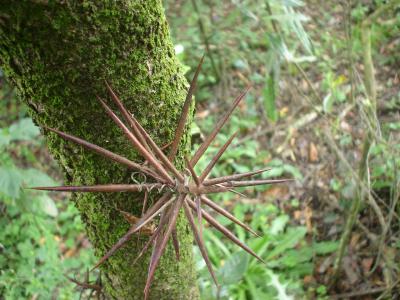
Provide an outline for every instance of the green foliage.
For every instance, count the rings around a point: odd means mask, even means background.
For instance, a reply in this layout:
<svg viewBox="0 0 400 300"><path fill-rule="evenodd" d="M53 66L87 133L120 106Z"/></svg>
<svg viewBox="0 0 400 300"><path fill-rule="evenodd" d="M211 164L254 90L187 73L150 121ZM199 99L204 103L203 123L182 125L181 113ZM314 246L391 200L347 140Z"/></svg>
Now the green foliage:
<svg viewBox="0 0 400 300"><path fill-rule="evenodd" d="M371 147L370 153L371 159L371 164L374 166L371 170L371 179L373 188L377 190L385 188L391 188L394 182L395 184L399 178L400 162L400 157L396 154L400 153L400 144L393 145L382 142L383 143L377 143Z"/></svg>
<svg viewBox="0 0 400 300"><path fill-rule="evenodd" d="M204 236L208 253L216 271L216 275L221 287L217 290L209 275L205 264L197 248L195 248L202 299L233 299L293 299L294 295L303 295L302 278L313 273L313 257L320 253L315 253L305 242L306 228L289 224L290 217L274 205L249 205L233 200L234 194L215 194L214 199L222 204L235 202L233 213L239 220L246 220L251 214L250 226L261 234L261 238L255 238L251 236L242 228L221 217L217 218L219 222L233 231L243 241L267 262L266 266L237 248L233 243L224 243L224 237L217 232L210 230L204 230ZM286 176L302 180L302 175L299 169L278 159L272 159L271 154L263 149L257 140L247 140L243 142L234 142L220 159L210 176L214 177L264 168L266 160L273 169L263 174L260 178L268 178ZM259 116L253 108L254 98L249 94L244 101L249 106L244 119L237 113L233 116L196 166L196 171L204 169L218 149L234 132L251 132L259 121ZM193 125L192 132L195 136L202 132L206 133L216 123L218 118L208 117ZM265 187L256 187L240 191L248 194L260 191L265 191ZM332 253L332 249L326 248L327 253ZM197 149L198 145L193 145L193 152Z"/></svg>
<svg viewBox="0 0 400 300"><path fill-rule="evenodd" d="M280 70L284 60L298 63L314 60L313 54L313 46L303 26L309 19L299 11L304 4L303 1L254 0L234 1L229 4L224 1L196 1L198 13L194 11L193 1L186 1L181 4L180 14L173 9L169 9L173 4L168 1L164 1L171 25L172 36L180 49L184 48L184 54L179 53L183 62L190 65L205 53L204 33L207 38L207 42L212 46L203 65L204 72L199 76L200 87L196 95L199 102L215 97L208 89L202 87L217 84L219 79L225 85L227 71L231 68L250 77L252 84L262 83L264 85L263 102L267 118L275 122L278 117L278 110L275 99L278 95L279 89ZM255 61L266 70L250 70L250 60ZM199 19L202 23L205 33L199 28ZM304 50L307 55L301 55ZM216 71L220 76L214 76ZM270 84L273 80L273 88ZM212 61L216 62L214 67Z"/></svg>
<svg viewBox="0 0 400 300"><path fill-rule="evenodd" d="M77 212L72 203L66 203L54 200L44 193L25 189L30 186L44 186L57 184L46 173L36 168L29 168L35 161L33 153L43 145L42 140L38 138L39 131L29 118L23 118L8 127L0 128L0 202L2 214L0 220L0 245L1 249L0 262L0 294L6 299L26 299L31 298L48 299L52 298L63 299L72 299L77 297L74 285L67 280L64 274L78 273L82 271L94 261L91 251L87 249L81 249L77 238L84 229ZM34 161L21 165L22 160L33 157ZM68 251L79 251L79 255L69 256ZM22 153L23 157L12 153Z"/></svg>
<svg viewBox="0 0 400 300"><path fill-rule="evenodd" d="M266 82L265 86L263 90L264 102L264 106L266 113L267 116L271 121L276 122L278 119L278 112L276 106L276 85L274 76L270 76L266 78Z"/></svg>
<svg viewBox="0 0 400 300"><path fill-rule="evenodd" d="M280 212L279 208L273 205L252 205L237 203L233 211L234 215L240 219L251 214L250 226L262 234L259 238L251 236L240 227L232 224L222 217L217 218L220 222L231 229L259 255L267 262L265 266L230 243L224 243L224 237L217 232L208 230L204 232L207 250L216 270L216 275L221 286L219 291L215 288L206 269L205 265L198 250L196 249L197 264L199 272L199 282L203 299L213 299L219 295L220 299L297 299L304 296L302 278L307 275L312 275L314 266L313 261L315 256L328 254L334 252L338 247L338 242L322 242L309 245L304 240L307 230L303 227L290 224L288 215Z"/></svg>

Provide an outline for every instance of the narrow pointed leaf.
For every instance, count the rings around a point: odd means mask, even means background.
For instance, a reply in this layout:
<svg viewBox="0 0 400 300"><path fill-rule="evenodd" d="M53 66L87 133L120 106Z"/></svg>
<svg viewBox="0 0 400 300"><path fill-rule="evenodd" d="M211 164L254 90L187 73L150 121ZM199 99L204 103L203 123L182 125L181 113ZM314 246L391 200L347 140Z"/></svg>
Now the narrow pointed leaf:
<svg viewBox="0 0 400 300"><path fill-rule="evenodd" d="M243 173L226 176L209 179L205 180L203 183L204 186L214 185L230 181L233 181L238 180L243 178L252 176L271 170L271 168L267 168L259 170Z"/></svg>
<svg viewBox="0 0 400 300"><path fill-rule="evenodd" d="M172 143L168 157L172 162L176 155L184 130L192 101L193 94L196 87L197 79L199 73L204 59L204 55L200 61L195 72L195 74L191 82L182 110L181 114L175 133L174 139Z"/></svg>
<svg viewBox="0 0 400 300"><path fill-rule="evenodd" d="M184 208L185 214L192 229L196 243L197 244L205 262L210 274L212 277L216 285L218 286L218 283L214 272L212 266L211 262L208 256L206 248L203 241L202 236L197 229L195 223L194 224L194 219L190 209L186 201L184 203Z"/></svg>
<svg viewBox="0 0 400 300"><path fill-rule="evenodd" d="M262 262L265 263L263 259L257 255L254 251L242 242L231 232L223 226L210 215L206 212L203 209L202 214L204 219L212 226L223 234L229 239L240 247L247 252ZM195 203L191 200L187 199L188 203L193 210L196 211Z"/></svg>
<svg viewBox="0 0 400 300"><path fill-rule="evenodd" d="M256 236L259 237L259 235L250 227L238 219L226 210L220 206L210 199L203 195L201 197L203 203L213 209L220 214L229 219L235 223L251 233Z"/></svg>
<svg viewBox="0 0 400 300"><path fill-rule="evenodd" d="M215 156L212 159L202 173L199 178L201 183L202 182L203 182L205 178L206 178L213 168L223 154L236 136L238 132L235 132L228 140L219 150Z"/></svg>
<svg viewBox="0 0 400 300"><path fill-rule="evenodd" d="M236 98L233 104L223 117L217 124L216 126L210 134L197 150L191 160L191 165L194 167L207 149L210 145L216 136L227 121L233 112L234 110L244 97L248 91L250 87L248 87L243 93Z"/></svg>

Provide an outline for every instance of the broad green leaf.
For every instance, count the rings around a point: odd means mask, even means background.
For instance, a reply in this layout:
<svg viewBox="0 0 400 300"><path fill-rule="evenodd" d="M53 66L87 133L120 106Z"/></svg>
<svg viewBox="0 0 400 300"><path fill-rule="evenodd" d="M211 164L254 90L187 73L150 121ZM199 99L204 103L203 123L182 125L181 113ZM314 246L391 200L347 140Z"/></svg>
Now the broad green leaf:
<svg viewBox="0 0 400 300"><path fill-rule="evenodd" d="M249 254L241 251L232 255L218 271L218 276L221 282L225 284L237 284L243 277L247 270L248 265L249 261Z"/></svg>
<svg viewBox="0 0 400 300"><path fill-rule="evenodd" d="M40 134L39 128L32 122L31 118L24 118L19 121L11 125L9 129L11 140L30 140L34 138Z"/></svg>
<svg viewBox="0 0 400 300"><path fill-rule="evenodd" d="M294 267L299 265L304 262L310 261L312 259L313 255L313 249L310 247L305 247L298 250L289 250L285 251L285 253L278 261L278 265L281 267L285 266L290 267Z"/></svg>
<svg viewBox="0 0 400 300"><path fill-rule="evenodd" d="M4 128L5 129L0 129L0 147L4 147L8 145L10 145L9 144L11 140L11 136L9 134L8 130Z"/></svg>
<svg viewBox="0 0 400 300"><path fill-rule="evenodd" d="M0 193L2 193L14 199L18 198L20 194L20 189L22 181L22 177L20 171L17 169L13 167L8 167L2 166L4 167L0 167Z"/></svg>
<svg viewBox="0 0 400 300"><path fill-rule="evenodd" d="M54 202L50 197L45 194L43 194L35 198L34 201L37 201L38 206L42 212L52 217L56 217L58 214L58 210Z"/></svg>
<svg viewBox="0 0 400 300"><path fill-rule="evenodd" d="M329 113L332 111L333 104L334 102L334 98L331 93L329 93L324 97L323 102L323 108L324 112Z"/></svg>
<svg viewBox="0 0 400 300"><path fill-rule="evenodd" d="M276 122L278 119L278 114L276 106L276 87L275 80L273 75L271 75L267 77L265 85L263 89L264 106L265 112L267 116L271 121Z"/></svg>
<svg viewBox="0 0 400 300"><path fill-rule="evenodd" d="M257 288L258 285L257 282L260 278L260 276L256 276L252 274L245 277L246 283L250 293L251 297L251 299L269 299L267 298L266 298L261 289Z"/></svg>
<svg viewBox="0 0 400 300"><path fill-rule="evenodd" d="M197 124L195 123L197 122L193 122L191 123L190 132L191 136L195 135L199 135L201 134L201 130Z"/></svg>
<svg viewBox="0 0 400 300"><path fill-rule="evenodd" d="M289 228L286 234L285 234L280 238L277 240L275 248L267 255L266 260L272 259L273 258L285 252L285 250L290 249L294 247L298 244L299 241L303 239L307 232L307 229L304 227L297 227L295 228Z"/></svg>
<svg viewBox="0 0 400 300"><path fill-rule="evenodd" d="M282 232L284 229L289 220L289 216L287 215L283 215L279 216L273 220L269 231L271 233L269 234L275 235Z"/></svg>
<svg viewBox="0 0 400 300"><path fill-rule="evenodd" d="M313 274L314 268L314 266L313 262L302 262L304 263L297 264L292 268L287 270L288 274L289 272L292 277L304 277L304 276Z"/></svg>
<svg viewBox="0 0 400 300"><path fill-rule="evenodd" d="M337 241L327 241L323 242L318 242L313 244L313 247L312 247L316 254L322 255L334 252L336 251L339 245L339 242Z"/></svg>
<svg viewBox="0 0 400 300"><path fill-rule="evenodd" d="M291 174L295 179L301 180L303 177L299 169L291 165L285 164L283 167L284 171Z"/></svg>
<svg viewBox="0 0 400 300"><path fill-rule="evenodd" d="M263 257L268 248L271 243L271 241L270 237L266 235L266 236L261 237L252 239L249 243L250 248L254 251L261 257ZM260 263L257 261L259 260L254 260L256 259L252 260L252 265Z"/></svg>
<svg viewBox="0 0 400 300"><path fill-rule="evenodd" d="M210 247L207 248L219 248L226 256L230 256L231 254L227 247L222 240L215 235L212 231L211 231L208 230L204 231L205 240L206 239L210 240L213 245Z"/></svg>
<svg viewBox="0 0 400 300"><path fill-rule="evenodd" d="M56 182L45 173L41 171L36 169L30 168L31 169L20 170L21 174L22 175L24 184L28 187L39 186L50 186L55 185Z"/></svg>
<svg viewBox="0 0 400 300"><path fill-rule="evenodd" d="M277 295L275 299L284 300L294 300L294 297L290 295L287 294L287 283L283 284L280 280L278 275L275 274L271 271L269 271L269 275L271 276L271 281L270 279L269 285L273 287L277 292L278 295Z"/></svg>

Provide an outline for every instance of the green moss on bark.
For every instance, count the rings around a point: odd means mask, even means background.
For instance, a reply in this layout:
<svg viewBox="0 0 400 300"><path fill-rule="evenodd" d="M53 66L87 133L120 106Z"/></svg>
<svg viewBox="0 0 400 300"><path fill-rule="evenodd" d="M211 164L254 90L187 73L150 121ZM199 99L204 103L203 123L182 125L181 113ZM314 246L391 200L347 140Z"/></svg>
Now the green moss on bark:
<svg viewBox="0 0 400 300"><path fill-rule="evenodd" d="M129 109L161 146L171 141L185 94L185 81L179 64L176 60L161 2L157 0L142 1L138 0L125 0L117 1L108 0L104 1L12 1L0 5L0 57L2 69L17 87L21 98L28 104L34 121L41 126L46 125L78 136L134 160L140 160L121 132L108 118L94 96L107 97L104 80L108 80ZM104 254L120 237L127 230L128 226L115 207L140 215L142 195L122 193L114 194L100 194L76 194L74 199L86 225L87 233L98 256ZM44 131L50 150L62 166L68 184L93 184L130 182L132 173L125 168ZM162 260L151 290L151 299L198 299L192 253L192 239L186 223L180 218L178 232L182 250L181 260L177 264L170 244ZM128 246L122 249L103 266L108 296L119 299L141 299L147 273L148 255L136 265L130 264L145 241L142 236L136 246L136 239ZM189 140L187 135L181 145L181 154L188 148ZM182 163L181 155L177 162Z"/></svg>

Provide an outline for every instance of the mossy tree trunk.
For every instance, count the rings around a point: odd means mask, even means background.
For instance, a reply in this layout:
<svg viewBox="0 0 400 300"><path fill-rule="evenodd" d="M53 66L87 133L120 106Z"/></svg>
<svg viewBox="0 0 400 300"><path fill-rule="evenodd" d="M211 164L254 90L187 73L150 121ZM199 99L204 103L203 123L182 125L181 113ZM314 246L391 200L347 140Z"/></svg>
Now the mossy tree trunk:
<svg viewBox="0 0 400 300"><path fill-rule="evenodd" d="M83 138L136 161L140 159L115 125L109 119L97 101L95 95L107 97L104 80L108 80L129 109L161 146L171 141L186 92L186 83L179 64L176 60L161 2L160 0L46 1L21 1L0 3L0 54L1 68L18 89L20 97L28 104L34 121L41 126L46 125ZM124 233L129 227L116 208L140 215L143 195L126 193L110 194L75 194L74 199L97 255L101 257ZM83 185L113 183L128 183L131 179L131 171L52 134L44 132L49 148L64 170L67 184ZM192 238L185 222L181 219L178 226L178 233L181 244L181 260L177 263L171 244L163 257L151 289L151 299L198 299L192 251ZM146 278L149 256L144 257L136 266L131 263L147 238L141 236L138 243L135 237L129 245L118 251L102 268L106 291L110 298L125 299L141 299ZM188 149L189 139L187 135L182 143L177 162L182 164L182 153Z"/></svg>

